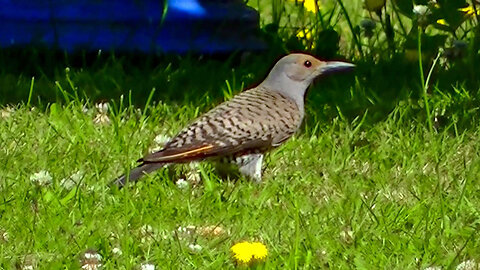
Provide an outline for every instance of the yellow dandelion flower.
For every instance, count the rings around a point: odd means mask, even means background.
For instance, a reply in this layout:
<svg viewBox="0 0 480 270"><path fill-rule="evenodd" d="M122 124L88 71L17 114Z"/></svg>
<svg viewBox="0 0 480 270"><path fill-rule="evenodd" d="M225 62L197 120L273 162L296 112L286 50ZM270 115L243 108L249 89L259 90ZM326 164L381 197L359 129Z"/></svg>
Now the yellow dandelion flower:
<svg viewBox="0 0 480 270"><path fill-rule="evenodd" d="M253 255L251 251L250 246L251 244L248 242L240 242L231 247L231 250L233 254L233 256L236 261L240 263L247 264L252 260Z"/></svg>
<svg viewBox="0 0 480 270"><path fill-rule="evenodd" d="M316 5L320 6L320 4L317 0L299 0L298 2L302 2L304 7L307 11L316 13L317 12ZM292 0L290 1L294 1L296 0ZM315 3L316 1L318 2L316 3Z"/></svg>
<svg viewBox="0 0 480 270"><path fill-rule="evenodd" d="M261 243L257 242L253 242L252 244L251 242L251 247L254 259L261 261L265 260L268 254L268 251L265 245Z"/></svg>
<svg viewBox="0 0 480 270"><path fill-rule="evenodd" d="M308 29L301 29L303 30L298 31L296 35L299 40L301 40L304 45L311 48L312 49L316 47L316 43L314 39L313 41L313 36L315 33Z"/></svg>
<svg viewBox="0 0 480 270"><path fill-rule="evenodd" d="M233 257L237 263L244 264L251 264L249 263L264 261L268 255L268 251L265 245L261 243L257 242L248 242L244 241L246 242L241 242L236 244L231 247L231 252L233 253Z"/></svg>
<svg viewBox="0 0 480 270"><path fill-rule="evenodd" d="M449 26L445 19L440 19L436 21L436 23L441 25L448 26Z"/></svg>
<svg viewBox="0 0 480 270"><path fill-rule="evenodd" d="M305 0L304 2L304 6L306 10L311 12L315 12L317 11L316 6L316 0Z"/></svg>
<svg viewBox="0 0 480 270"><path fill-rule="evenodd" d="M466 6L468 7L458 9L459 11L464 12L467 16L471 16L475 14L475 10L473 6ZM480 10L477 10L477 15L480 15Z"/></svg>
<svg viewBox="0 0 480 270"><path fill-rule="evenodd" d="M297 37L301 39L306 38L304 39L310 40L312 37L312 32L308 29L303 29L299 31L296 35Z"/></svg>

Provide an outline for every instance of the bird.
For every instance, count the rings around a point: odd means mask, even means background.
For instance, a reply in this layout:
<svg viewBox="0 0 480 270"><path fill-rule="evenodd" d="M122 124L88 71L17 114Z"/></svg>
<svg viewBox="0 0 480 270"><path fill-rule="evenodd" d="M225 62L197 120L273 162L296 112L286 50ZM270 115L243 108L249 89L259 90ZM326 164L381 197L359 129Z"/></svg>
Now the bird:
<svg viewBox="0 0 480 270"><path fill-rule="evenodd" d="M256 182L261 182L262 175L262 164L265 153L283 144L298 131L305 115L305 97L307 90L315 78L330 73L354 69L355 65L351 63L339 61L322 61L311 55L302 53L291 53L278 60L264 80L257 86L246 90L236 95L231 99L220 104L196 119L168 141L161 150L149 154L138 160L139 165L113 181L115 185L121 188L128 182L135 182L145 174L149 174L169 164L177 164L208 159L221 162L229 162L237 166L240 174Z"/></svg>

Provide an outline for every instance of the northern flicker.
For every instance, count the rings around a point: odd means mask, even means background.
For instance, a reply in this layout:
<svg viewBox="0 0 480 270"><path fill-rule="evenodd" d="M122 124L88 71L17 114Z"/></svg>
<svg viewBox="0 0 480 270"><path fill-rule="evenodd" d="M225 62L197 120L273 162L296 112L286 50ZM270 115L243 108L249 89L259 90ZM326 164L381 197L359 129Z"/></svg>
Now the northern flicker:
<svg viewBox="0 0 480 270"><path fill-rule="evenodd" d="M261 181L261 170L264 153L284 143L298 130L304 117L304 98L307 89L314 79L322 74L351 69L355 66L350 63L334 61L322 61L310 55L302 54L290 54L280 59L274 66L265 80L258 86L239 93L230 100L220 104L194 121L168 142L162 150L147 155L139 161L139 166L114 181L115 185L122 186L129 181L135 181L142 176L171 163L182 163L207 159L230 160L237 164L240 173L256 181Z"/></svg>

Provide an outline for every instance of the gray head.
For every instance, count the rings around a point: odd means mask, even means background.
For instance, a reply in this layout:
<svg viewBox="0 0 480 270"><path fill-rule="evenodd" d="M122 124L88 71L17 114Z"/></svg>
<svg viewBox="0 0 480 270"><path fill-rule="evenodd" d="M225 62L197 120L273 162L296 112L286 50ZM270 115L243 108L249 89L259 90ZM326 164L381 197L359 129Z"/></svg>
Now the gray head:
<svg viewBox="0 0 480 270"><path fill-rule="evenodd" d="M324 74L352 69L355 65L350 63L334 61L322 61L310 55L298 53L286 55L278 61L272 69L266 79L259 85L271 91L276 91L287 97L292 98L296 103L299 108L303 113L304 107L304 99L305 93L309 86L315 78Z"/></svg>

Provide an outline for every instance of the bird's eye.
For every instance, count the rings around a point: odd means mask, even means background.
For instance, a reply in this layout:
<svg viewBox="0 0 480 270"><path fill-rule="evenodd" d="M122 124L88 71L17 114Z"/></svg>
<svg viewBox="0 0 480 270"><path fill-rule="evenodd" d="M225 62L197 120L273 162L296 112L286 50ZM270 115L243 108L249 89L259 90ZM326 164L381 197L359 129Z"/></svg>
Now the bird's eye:
<svg viewBox="0 0 480 270"><path fill-rule="evenodd" d="M308 60L307 59L304 63L304 66L308 68L310 68L312 65L312 63Z"/></svg>

